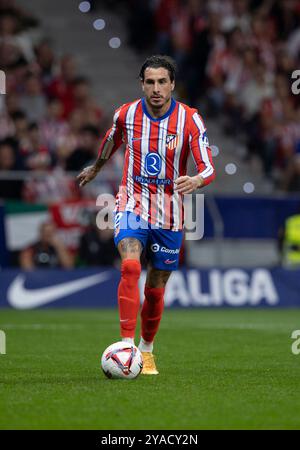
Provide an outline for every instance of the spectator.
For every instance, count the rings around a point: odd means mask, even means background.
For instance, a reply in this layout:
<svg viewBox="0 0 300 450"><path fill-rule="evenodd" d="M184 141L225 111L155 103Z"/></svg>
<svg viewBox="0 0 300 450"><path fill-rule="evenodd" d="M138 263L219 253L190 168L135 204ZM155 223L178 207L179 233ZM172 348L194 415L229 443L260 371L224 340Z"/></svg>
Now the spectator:
<svg viewBox="0 0 300 450"><path fill-rule="evenodd" d="M155 31L154 26L154 21L151 0L146 0L142 1L136 0L130 0L130 13L128 23L129 44L133 47L139 52L143 53L142 52L150 48L153 42L153 36Z"/></svg>
<svg viewBox="0 0 300 450"><path fill-rule="evenodd" d="M93 160L97 154L99 143L99 132L97 128L91 125L87 125L81 129L80 133L80 137L81 143L79 147L75 149L73 153L70 155L66 161L66 170L71 171L77 171L81 170L84 166L89 164L89 162Z"/></svg>
<svg viewBox="0 0 300 450"><path fill-rule="evenodd" d="M47 94L49 98L58 98L62 102L63 108L62 114L62 118L68 119L74 108L73 83L77 75L77 69L76 64L74 58L70 55L65 55L60 62L60 74L55 78L51 82L47 89Z"/></svg>
<svg viewBox="0 0 300 450"><path fill-rule="evenodd" d="M0 140L4 139L9 136L13 136L15 128L9 112L9 105L13 104L16 97L15 95L9 96L10 95L0 96L0 103L2 99L3 101L2 105L1 103L0 114ZM17 107L19 105L15 104L14 104L13 108ZM4 100L5 98L5 102L4 104Z"/></svg>
<svg viewBox="0 0 300 450"><path fill-rule="evenodd" d="M103 116L101 109L97 106L91 96L90 91L90 85L88 80L84 77L80 77L75 79L73 83L73 102L74 100L73 110L80 110L85 117L86 123L99 127Z"/></svg>
<svg viewBox="0 0 300 450"><path fill-rule="evenodd" d="M81 143L81 129L85 126L86 122L84 115L81 110L75 110L70 116L68 122L69 129L68 133L64 134L64 133L58 138L56 155L57 159L57 165L64 168L65 166L65 162L67 159Z"/></svg>
<svg viewBox="0 0 300 450"><path fill-rule="evenodd" d="M282 177L282 189L287 192L300 192L300 147L296 155L290 159Z"/></svg>
<svg viewBox="0 0 300 450"><path fill-rule="evenodd" d="M55 64L56 62L54 53L51 47L47 41L41 41L35 49L36 56L36 60L40 70L40 74L42 82L44 87L47 88L53 79L54 78Z"/></svg>
<svg viewBox="0 0 300 450"><path fill-rule="evenodd" d="M26 79L25 86L25 91L20 100L20 105L23 110L27 116L29 121L34 122L39 121L45 117L47 106L46 98L42 91L42 86L39 77L33 74L28 74Z"/></svg>
<svg viewBox="0 0 300 450"><path fill-rule="evenodd" d="M17 93L13 92L12 93L8 93L5 95L6 109L6 113L7 115L11 115L17 111L21 110L20 109L19 99L19 95Z"/></svg>
<svg viewBox="0 0 300 450"><path fill-rule="evenodd" d="M25 168L32 170L42 170L50 168L52 161L48 148L41 142L40 132L37 123L33 123L29 125L28 132L28 147L23 149L22 154Z"/></svg>
<svg viewBox="0 0 300 450"><path fill-rule="evenodd" d="M300 264L300 214L296 214L287 218L283 226L279 229L278 234L278 248L280 253L281 261L282 265L288 268L299 268Z"/></svg>
<svg viewBox="0 0 300 450"><path fill-rule="evenodd" d="M0 142L0 199L20 199L23 185L23 181L19 179L14 180L9 177L5 177L9 174L9 171L15 171L19 170L15 149L10 139L7 139Z"/></svg>
<svg viewBox="0 0 300 450"><path fill-rule="evenodd" d="M6 89L8 93L13 93L17 94L18 98L24 91L24 83L27 74L30 67L26 60L22 57L17 60L6 69Z"/></svg>
<svg viewBox="0 0 300 450"><path fill-rule="evenodd" d="M78 185L73 177L67 176L63 169L59 167L55 167L52 171L39 167L38 170L31 171L31 176L25 183L23 193L23 199L28 202L37 203L51 204L68 200L77 200L79 197Z"/></svg>
<svg viewBox="0 0 300 450"><path fill-rule="evenodd" d="M56 98L53 98L49 100L45 119L41 121L41 125L40 127L42 140L49 149L52 154L55 154L59 145L63 141L61 140L67 141L70 137L70 128L67 121L62 118L62 114L63 108L62 104L60 100Z"/></svg>
<svg viewBox="0 0 300 450"><path fill-rule="evenodd" d="M89 228L89 230L83 234L80 240L79 250L78 254L79 264L86 266L112 266L119 267L119 255L114 243L113 227L101 230L95 224Z"/></svg>
<svg viewBox="0 0 300 450"><path fill-rule="evenodd" d="M50 222L41 224L39 240L31 246L20 252L20 265L23 270L32 270L38 268L56 268L71 269L73 266L73 259L69 252L63 243L58 237L54 225Z"/></svg>
<svg viewBox="0 0 300 450"><path fill-rule="evenodd" d="M259 111L261 107L263 100L269 98L273 97L273 91L272 82L268 78L264 68L262 65L257 65L255 69L254 75L253 79L250 79L245 85L243 91L239 94L242 110L246 121L251 121Z"/></svg>
<svg viewBox="0 0 300 450"><path fill-rule="evenodd" d="M33 60L34 54L31 40L25 32L21 34L22 26L22 18L16 10L10 8L0 11L0 60L5 68L16 62L19 58L24 57L29 62Z"/></svg>
<svg viewBox="0 0 300 450"><path fill-rule="evenodd" d="M11 114L11 118L13 122L14 129L14 133L11 137L14 142L16 148L19 148L20 150L28 148L29 144L28 128L29 126L27 118L24 112L20 110L18 110Z"/></svg>

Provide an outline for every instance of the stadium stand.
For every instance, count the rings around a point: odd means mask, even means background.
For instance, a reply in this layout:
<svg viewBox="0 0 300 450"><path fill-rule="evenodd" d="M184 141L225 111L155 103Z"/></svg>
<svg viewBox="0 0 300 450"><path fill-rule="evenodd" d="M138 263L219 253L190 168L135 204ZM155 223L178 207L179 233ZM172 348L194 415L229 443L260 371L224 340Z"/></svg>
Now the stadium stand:
<svg viewBox="0 0 300 450"><path fill-rule="evenodd" d="M260 162L263 177L272 190L299 191L299 185L300 105L299 96L293 95L291 88L293 71L299 67L300 59L300 2L296 0L281 1L231 0L213 0L208 2L195 0L184 1L176 0L145 1L131 0L132 7L129 24L129 40L139 51L151 48L147 35L156 42L155 46L156 52L171 54L177 63L179 72L178 80L180 95L190 104L204 108L207 115L219 123L226 134L235 138L234 150L237 158L241 154L246 161L254 159ZM149 33L144 33L144 24L136 26L142 14L152 26Z"/></svg>
<svg viewBox="0 0 300 450"><path fill-rule="evenodd" d="M178 64L177 98L198 107L206 122L218 172L217 181L206 189L207 202L205 239L188 251L187 262L193 265L216 262L216 238L221 240L217 247L223 249L224 264L264 263L273 266L278 260L276 233L271 236L259 236L254 232L246 237L234 236L239 239L240 252L227 252L232 246L221 229L233 228L233 218L221 211L218 196L241 196L246 206L253 190L255 195L277 195L271 208L277 208L276 200L287 192L294 191L297 204L299 188L299 97L291 94L291 71L299 66L299 1L214 0L210 1L148 0L140 2L134 0L91 2L89 14L82 14L72 0L62 1L58 10L45 0L28 0L25 10L15 0L2 0L0 4L1 68L6 74L7 95L1 96L0 113L0 198L21 200L27 204L43 204L52 209L65 202L76 205L80 202L93 202L100 192L115 193L122 169L122 152L118 152L98 179L80 192L73 178L79 169L93 158L97 151L97 132L100 139L110 122L113 108L140 95L137 77L139 66L145 56L154 52L171 54ZM113 35L121 39L121 50L112 48L107 44ZM92 25L101 16L108 25L101 32ZM280 229L286 217L275 223ZM255 230L255 215L250 226ZM285 208L287 215L296 212ZM248 259L250 249L255 256ZM199 257L204 253L208 256L204 260ZM233 198L230 211L235 210Z"/></svg>

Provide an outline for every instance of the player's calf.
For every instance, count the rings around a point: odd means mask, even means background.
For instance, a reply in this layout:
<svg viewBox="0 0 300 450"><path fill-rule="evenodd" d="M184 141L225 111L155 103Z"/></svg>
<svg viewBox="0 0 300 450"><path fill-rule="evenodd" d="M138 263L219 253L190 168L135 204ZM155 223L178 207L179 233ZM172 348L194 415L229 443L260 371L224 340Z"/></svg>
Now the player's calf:
<svg viewBox="0 0 300 450"><path fill-rule="evenodd" d="M138 283L141 272L141 266L140 262L134 259L126 259L122 261L121 270L121 278L118 289L118 301L120 321L121 337L134 340L137 317L140 303Z"/></svg>

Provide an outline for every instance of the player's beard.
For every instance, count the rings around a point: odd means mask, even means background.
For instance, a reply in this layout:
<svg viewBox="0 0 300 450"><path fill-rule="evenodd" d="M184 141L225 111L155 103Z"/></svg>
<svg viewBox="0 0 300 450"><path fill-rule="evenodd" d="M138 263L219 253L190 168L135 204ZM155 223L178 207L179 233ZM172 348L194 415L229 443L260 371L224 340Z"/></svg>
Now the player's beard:
<svg viewBox="0 0 300 450"><path fill-rule="evenodd" d="M160 97L159 100L160 101L156 101L151 97L149 102L151 106L154 110L159 111L163 109L170 100L171 97L168 97L166 100L164 97Z"/></svg>

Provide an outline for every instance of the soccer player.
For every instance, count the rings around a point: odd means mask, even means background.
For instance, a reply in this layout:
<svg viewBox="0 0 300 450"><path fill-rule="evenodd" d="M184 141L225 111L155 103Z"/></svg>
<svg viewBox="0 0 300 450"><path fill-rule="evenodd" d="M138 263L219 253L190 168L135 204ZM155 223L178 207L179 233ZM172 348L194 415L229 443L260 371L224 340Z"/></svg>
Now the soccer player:
<svg viewBox="0 0 300 450"><path fill-rule="evenodd" d="M153 353L153 341L158 330L164 307L164 295L166 284L173 270L177 268L183 232L183 195L188 194L210 183L216 177L204 123L197 110L173 99L172 95L175 85L175 66L169 57L159 55L148 57L140 71L140 78L144 97L124 105L117 109L114 115L112 127L108 130L100 146L98 157L93 165L85 168L78 176L80 187L93 180L106 162L120 146L123 141L126 145L123 176L116 199L114 234L114 240L121 257L121 277L118 289L118 301L121 335L123 340L134 343L136 325L140 304L138 283L141 272L140 258L144 246L148 253L149 263L144 291L144 300L141 311L141 336L139 346L144 361L143 374L154 375L158 374ZM196 176L186 176L187 158L191 152L198 172Z"/></svg>

